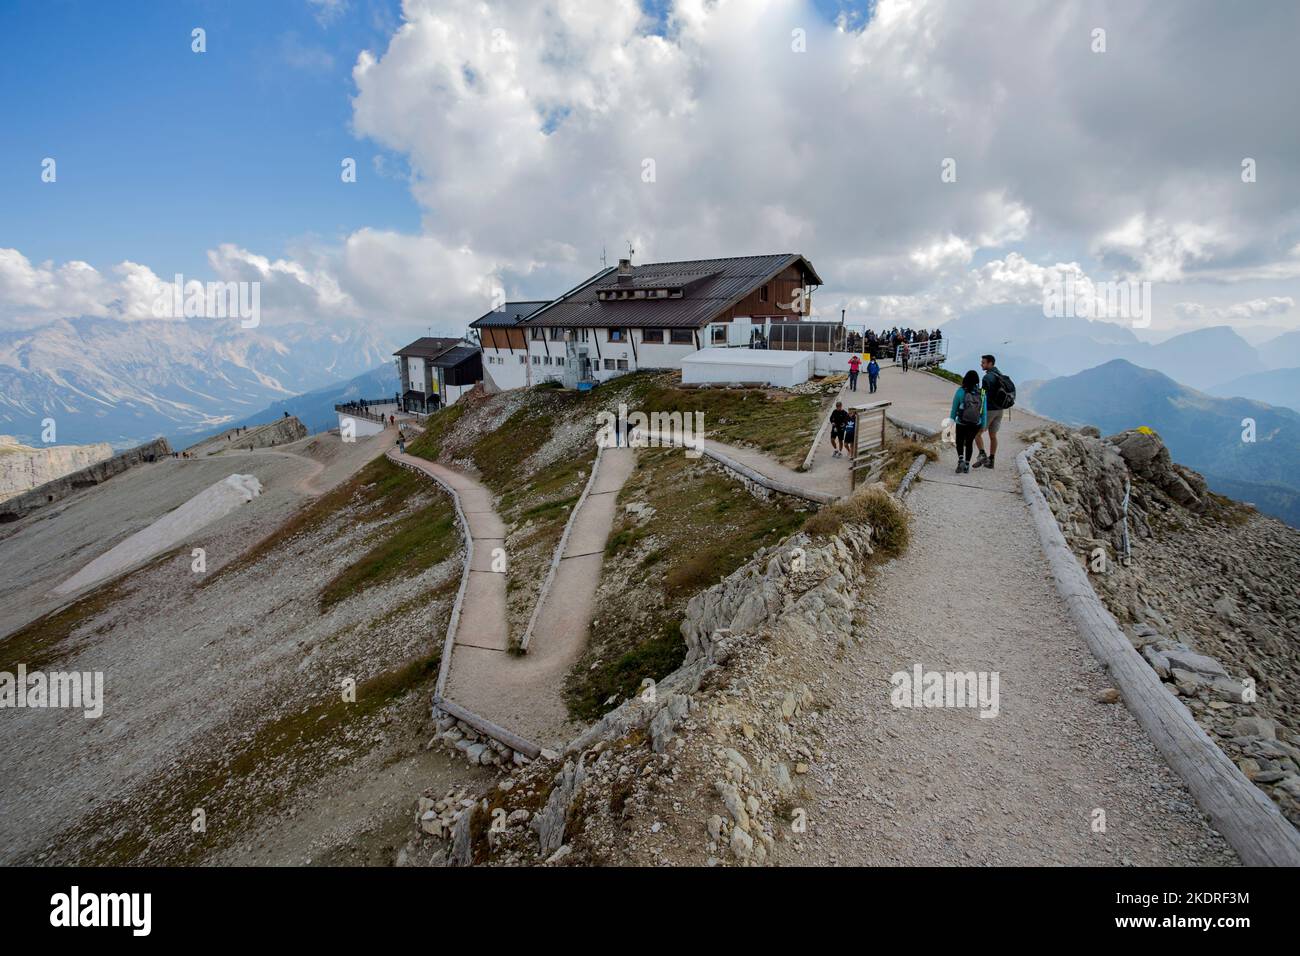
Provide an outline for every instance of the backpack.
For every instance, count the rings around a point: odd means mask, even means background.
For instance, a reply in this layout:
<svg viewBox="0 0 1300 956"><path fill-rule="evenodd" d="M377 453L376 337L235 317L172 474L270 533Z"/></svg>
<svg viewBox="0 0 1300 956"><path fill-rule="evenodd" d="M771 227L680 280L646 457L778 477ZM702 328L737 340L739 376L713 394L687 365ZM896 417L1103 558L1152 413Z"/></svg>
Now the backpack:
<svg viewBox="0 0 1300 956"><path fill-rule="evenodd" d="M982 412L983 395L980 391L972 390L964 392L963 400L959 408L958 421L963 424L970 425L977 425L981 422Z"/></svg>
<svg viewBox="0 0 1300 956"><path fill-rule="evenodd" d="M995 369L996 376L989 393L989 408L1008 409L1014 406L1016 398L1016 387L1010 377Z"/></svg>

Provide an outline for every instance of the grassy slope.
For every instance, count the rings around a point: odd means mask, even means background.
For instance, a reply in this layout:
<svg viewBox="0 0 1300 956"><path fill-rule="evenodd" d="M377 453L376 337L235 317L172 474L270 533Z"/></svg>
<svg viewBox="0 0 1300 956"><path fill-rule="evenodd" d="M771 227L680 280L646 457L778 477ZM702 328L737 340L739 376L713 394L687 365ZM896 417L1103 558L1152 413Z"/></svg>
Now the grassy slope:
<svg viewBox="0 0 1300 956"><path fill-rule="evenodd" d="M597 594L598 618L587 650L571 670L566 686L566 697L571 713L579 719L593 720L611 707L610 697L624 698L636 690L644 678L659 680L681 663L685 648L678 626L687 600L748 561L754 552L796 532L808 514L776 496L761 502L712 465L690 459L679 449L645 449L640 452L636 471L624 487L619 503L645 503L656 510L647 521L621 512L607 546L601 586Z"/></svg>

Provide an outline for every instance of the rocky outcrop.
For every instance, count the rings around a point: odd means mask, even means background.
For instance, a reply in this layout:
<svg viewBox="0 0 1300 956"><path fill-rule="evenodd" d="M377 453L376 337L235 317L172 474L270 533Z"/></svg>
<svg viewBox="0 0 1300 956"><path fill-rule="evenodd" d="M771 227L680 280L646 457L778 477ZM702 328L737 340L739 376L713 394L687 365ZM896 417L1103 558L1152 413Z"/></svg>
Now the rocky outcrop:
<svg viewBox="0 0 1300 956"><path fill-rule="evenodd" d="M854 638L853 610L867 560L873 555L871 528L845 524L833 537L813 539L803 532L759 553L730 576L689 600L680 629L688 650L681 666L658 682L644 681L641 692L607 713L557 755L545 753L529 766L512 768L512 777L483 799L421 803L424 831L447 837L447 862L507 863L622 862L642 850L627 828L633 818L657 834L664 825L650 808L662 794L672 794L672 805L699 815L686 834L684 854L703 862L761 866L791 834L786 817L816 749L800 740L795 729L814 704L809 688L774 663L813 644L837 647Z"/></svg>
<svg viewBox="0 0 1300 956"><path fill-rule="evenodd" d="M205 457L231 450L248 451L259 448L274 447L290 443L306 437L309 431L296 416L285 416L265 424L237 429L232 429L202 441L185 449L189 457Z"/></svg>
<svg viewBox="0 0 1300 956"><path fill-rule="evenodd" d="M1300 644L1294 637L1300 633L1300 531L1209 493L1200 475L1172 461L1158 434L1147 429L1130 430L1103 439L1095 429L1072 430L1056 424L1026 436L1043 444L1029 463L1068 544L1089 574L1090 583L1128 637L1171 692L1179 696L1201 726L1237 764L1245 775L1269 794L1290 821L1300 827ZM1128 518L1131 561L1123 561L1123 499L1126 480L1132 489Z"/></svg>
<svg viewBox="0 0 1300 956"><path fill-rule="evenodd" d="M17 520L32 512L62 499L76 491L96 485L137 465L158 460L171 455L171 449L166 439L159 438L88 466L15 496L0 504L0 523Z"/></svg>
<svg viewBox="0 0 1300 956"><path fill-rule="evenodd" d="M0 435L0 502L77 471L113 456L112 446L107 443L83 445L57 445L42 447L24 446L11 436Z"/></svg>

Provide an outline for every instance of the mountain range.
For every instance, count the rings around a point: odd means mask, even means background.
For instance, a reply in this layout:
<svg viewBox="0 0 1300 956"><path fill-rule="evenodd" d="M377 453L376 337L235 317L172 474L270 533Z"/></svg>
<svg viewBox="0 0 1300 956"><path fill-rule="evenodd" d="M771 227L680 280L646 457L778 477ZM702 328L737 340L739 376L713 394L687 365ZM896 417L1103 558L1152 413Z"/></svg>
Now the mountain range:
<svg viewBox="0 0 1300 956"><path fill-rule="evenodd" d="M392 345L365 328L298 324L244 330L237 322L198 320L151 320L137 321L84 317L57 321L34 329L0 332L0 431L32 445L42 440L43 420L54 419L57 443L108 442L118 448L165 435L185 440L247 418L272 403L337 384L391 362Z"/></svg>
<svg viewBox="0 0 1300 956"><path fill-rule="evenodd" d="M1297 528L1300 522L1300 412L1247 399L1215 397L1179 384L1164 374L1117 359L1075 374L1019 387L1019 404L1070 425L1096 424L1105 435L1144 425L1158 432L1175 460L1201 472L1213 491L1247 502Z"/></svg>
<svg viewBox="0 0 1300 956"><path fill-rule="evenodd" d="M391 397L399 390L399 379L395 364L388 362L339 384L331 385L273 403L253 415L228 423L210 434L218 434L232 427L251 427L279 419L286 414L297 417L312 434L337 427L338 421L334 406L352 400ZM194 444L210 435L204 435L199 437L185 436L184 444Z"/></svg>
<svg viewBox="0 0 1300 956"><path fill-rule="evenodd" d="M1068 317L1047 319L1039 308L998 306L974 310L942 327L949 341L946 367L960 373L969 368L979 368L979 357L987 352L996 355L999 367L1021 382L1072 375L1118 358L1157 371L1188 387L1208 391L1236 382L1240 390L1258 387L1251 377L1270 370L1300 368L1300 332L1287 332L1254 347L1228 326L1213 326L1175 335L1156 344L1141 341L1129 327L1115 323ZM1261 393L1239 392L1239 397L1262 398L1273 393L1261 384Z"/></svg>

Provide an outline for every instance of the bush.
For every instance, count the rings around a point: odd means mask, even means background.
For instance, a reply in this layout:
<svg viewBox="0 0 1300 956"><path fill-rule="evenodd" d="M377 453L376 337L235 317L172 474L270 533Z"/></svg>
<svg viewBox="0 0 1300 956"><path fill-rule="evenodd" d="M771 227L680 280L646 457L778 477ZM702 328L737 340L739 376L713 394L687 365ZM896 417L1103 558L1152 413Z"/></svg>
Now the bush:
<svg viewBox="0 0 1300 956"><path fill-rule="evenodd" d="M905 551L910 539L910 533L907 513L900 503L889 493L878 487L869 487L852 496L823 508L805 523L804 528L810 535L827 536L834 534L845 524L866 524L873 529L872 541L877 554L887 557L896 557Z"/></svg>

